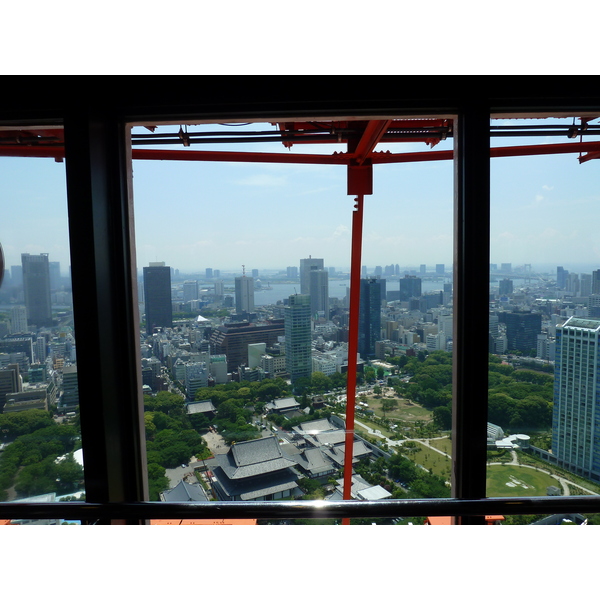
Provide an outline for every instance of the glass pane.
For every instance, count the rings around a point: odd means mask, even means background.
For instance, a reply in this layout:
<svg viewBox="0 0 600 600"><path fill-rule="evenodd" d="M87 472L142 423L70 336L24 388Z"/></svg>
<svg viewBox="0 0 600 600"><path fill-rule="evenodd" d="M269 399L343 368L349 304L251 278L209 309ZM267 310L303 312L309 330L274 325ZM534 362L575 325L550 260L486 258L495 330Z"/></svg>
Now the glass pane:
<svg viewBox="0 0 600 600"><path fill-rule="evenodd" d="M332 123L312 123L312 136L325 132L331 139L323 144L267 142L278 131L272 123L146 127L132 128L134 197L148 459L152 500L175 501L189 492L197 500L342 499L345 455L352 211L355 197L347 194L347 167L331 157L349 150L345 138L359 135L365 123L349 121L331 136ZM366 195L361 276L356 417L354 424L353 498L372 499L449 496L452 317L452 162L447 152L442 160L427 162L408 160L375 165L372 196ZM421 142L402 143L398 135L376 147L384 153L434 152ZM437 145L434 151L452 150L451 139ZM441 128L451 132L451 122L431 121ZM428 222L422 230L406 224ZM255 153L250 157L223 153Z"/></svg>
<svg viewBox="0 0 600 600"><path fill-rule="evenodd" d="M64 163L47 158L1 157L0 162L0 200L2 207L0 239L5 254L6 272L0 291L0 449L0 501L61 501L84 498L83 465L78 412L79 400L75 331L73 322L69 244ZM41 146L61 135L61 129L32 131L29 127L18 132L22 140L34 135ZM0 146L8 155L14 147L15 129L2 129L0 133Z"/></svg>
<svg viewBox="0 0 600 600"><path fill-rule="evenodd" d="M512 128L513 138L492 138L492 145L505 153L507 147L522 146L511 156L491 159L491 177L490 356L488 446L488 496L530 496L600 494L600 460L597 377L599 364L596 352L600 322L596 317L595 300L600 289L594 289L594 274L598 268L597 235L593 224L600 213L597 190L600 162L574 148L580 141L597 141L597 119L571 118L492 120L492 134ZM540 147L551 152L539 156ZM561 153L569 144L570 153Z"/></svg>

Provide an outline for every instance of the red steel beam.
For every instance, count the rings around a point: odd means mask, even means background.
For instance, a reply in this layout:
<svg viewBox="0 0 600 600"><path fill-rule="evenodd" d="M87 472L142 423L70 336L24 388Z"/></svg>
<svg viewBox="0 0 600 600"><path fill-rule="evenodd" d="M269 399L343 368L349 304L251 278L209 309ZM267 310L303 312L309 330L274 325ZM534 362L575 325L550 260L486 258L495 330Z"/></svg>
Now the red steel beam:
<svg viewBox="0 0 600 600"><path fill-rule="evenodd" d="M352 234L351 257L350 286L350 302L348 348L348 359L346 401L346 421L344 463L343 494L343 500L351 499L353 460L356 389L357 362L359 323L360 297L360 282L362 254L362 240L364 196L359 194L355 200L355 206L352 215ZM343 519L341 524L350 524L350 519Z"/></svg>
<svg viewBox="0 0 600 600"><path fill-rule="evenodd" d="M240 152L138 149L134 148L131 153L134 160L163 160L233 162L277 163L296 164L321 164L344 165L353 164L356 159L355 153L337 153L326 155ZM600 152L600 142L574 142L574 143L497 147L489 149L491 158L590 152L590 158L596 158L591 153ZM369 158L373 164L386 164L410 162L449 160L453 159L453 150L431 151L407 153L373 152ZM0 145L0 156L9 157L34 157L64 159L64 146L4 146Z"/></svg>
<svg viewBox="0 0 600 600"><path fill-rule="evenodd" d="M375 121L371 120L367 124L359 141L353 153L355 164L362 165L372 154L375 148L392 122L391 120L381 121Z"/></svg>

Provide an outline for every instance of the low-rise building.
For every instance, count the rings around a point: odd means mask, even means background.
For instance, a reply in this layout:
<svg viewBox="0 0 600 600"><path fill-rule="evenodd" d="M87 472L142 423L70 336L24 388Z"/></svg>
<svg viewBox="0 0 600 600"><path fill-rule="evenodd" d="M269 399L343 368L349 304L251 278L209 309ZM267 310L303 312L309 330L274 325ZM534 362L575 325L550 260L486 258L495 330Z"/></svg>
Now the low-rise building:
<svg viewBox="0 0 600 600"><path fill-rule="evenodd" d="M226 454L217 454L215 458L217 465L213 470L212 485L218 499L224 501L249 500L275 500L298 496L302 494L298 486L299 473L295 469L296 461L283 453L277 439L273 436L238 443L231 446Z"/></svg>

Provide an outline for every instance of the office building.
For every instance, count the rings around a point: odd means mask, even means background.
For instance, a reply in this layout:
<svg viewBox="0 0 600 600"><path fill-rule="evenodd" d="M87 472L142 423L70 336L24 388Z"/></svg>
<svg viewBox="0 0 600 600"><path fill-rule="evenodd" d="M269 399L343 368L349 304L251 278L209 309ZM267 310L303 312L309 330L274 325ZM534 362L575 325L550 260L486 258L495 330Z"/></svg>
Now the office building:
<svg viewBox="0 0 600 600"><path fill-rule="evenodd" d="M220 299L224 298L224 285L223 281L219 280L221 281L216 281L214 284L214 292L215 298Z"/></svg>
<svg viewBox="0 0 600 600"><path fill-rule="evenodd" d="M436 275L439 276L444 276L445 274L445 264L436 264Z"/></svg>
<svg viewBox="0 0 600 600"><path fill-rule="evenodd" d="M558 266L557 269L556 284L557 288L561 290L565 289L566 281L566 276L569 272L562 267L563 266Z"/></svg>
<svg viewBox="0 0 600 600"><path fill-rule="evenodd" d="M512 280L508 278L503 278L499 283L499 296L506 296L512 294L514 289Z"/></svg>
<svg viewBox="0 0 600 600"><path fill-rule="evenodd" d="M24 296L27 313L28 324L38 327L52 326L52 315L50 289L50 272L49 267L48 254L33 255L27 254L21 254L22 261L23 283Z"/></svg>
<svg viewBox="0 0 600 600"><path fill-rule="evenodd" d="M14 363L10 363L5 367L0 367L0 413L2 413L6 401L6 397L8 394L22 391L22 377L20 374L20 369L18 364Z"/></svg>
<svg viewBox="0 0 600 600"><path fill-rule="evenodd" d="M364 360L375 356L375 342L381 339L381 287L378 279L374 278L360 279L360 298L358 351L361 357Z"/></svg>
<svg viewBox="0 0 600 600"><path fill-rule="evenodd" d="M158 263L150 263L148 267L143 267L145 309L146 321L146 333L151 336L155 328L168 328L172 327L171 273L170 267L166 266L164 262Z"/></svg>
<svg viewBox="0 0 600 600"><path fill-rule="evenodd" d="M235 301L236 311L238 314L254 312L255 307L254 302L254 277L246 277L245 275L240 277L235 277Z"/></svg>
<svg viewBox="0 0 600 600"><path fill-rule="evenodd" d="M422 278L410 275L406 275L399 280L400 290L399 298L401 301L405 301L411 298L419 298L422 294Z"/></svg>
<svg viewBox="0 0 600 600"><path fill-rule="evenodd" d="M537 336L541 331L541 314L529 312L511 312L502 314L503 319L506 326L506 334L508 341L508 350L512 352L516 350L528 355L533 351L537 351Z"/></svg>
<svg viewBox="0 0 600 600"><path fill-rule="evenodd" d="M79 390L77 370L77 366L75 365L64 366L62 373L63 383L63 392L60 404L64 409L76 407L79 403Z"/></svg>
<svg viewBox="0 0 600 600"><path fill-rule="evenodd" d="M286 362L292 385L301 377L310 377L312 373L311 340L311 300L309 295L303 294L297 294L289 297L288 305L284 310L285 334Z"/></svg>
<svg viewBox="0 0 600 600"><path fill-rule="evenodd" d="M596 295L600 295L600 269L592 272L591 291L592 294Z"/></svg>
<svg viewBox="0 0 600 600"><path fill-rule="evenodd" d="M324 270L324 259L320 258L314 258L310 257L300 260L300 294L310 294L310 270Z"/></svg>
<svg viewBox="0 0 600 600"><path fill-rule="evenodd" d="M25 306L16 306L11 309L11 326L10 326L12 334L21 333L27 333L28 329L27 322L27 312Z"/></svg>
<svg viewBox="0 0 600 600"><path fill-rule="evenodd" d="M213 269L211 268L206 268L205 271L205 276L207 279L211 279L213 276Z"/></svg>
<svg viewBox="0 0 600 600"><path fill-rule="evenodd" d="M190 362L185 364L184 370L185 372L184 381L186 393L186 401L191 402L195 401L196 392L201 388L208 386L208 377L209 371L206 362Z"/></svg>
<svg viewBox="0 0 600 600"><path fill-rule="evenodd" d="M194 280L184 280L182 291L183 291L183 301L184 303L188 302L192 300L198 300L199 296L199 290L198 281Z"/></svg>
<svg viewBox="0 0 600 600"><path fill-rule="evenodd" d="M297 279L298 277L298 267L293 267L289 266L286 270L286 275L288 279Z"/></svg>
<svg viewBox="0 0 600 600"><path fill-rule="evenodd" d="M211 355L226 355L228 372L235 372L240 365L247 364L248 356L248 344L265 342L268 348L277 343L279 337L284 336L284 319L273 319L267 321L255 323L244 322L240 323L228 323L213 330L210 339L210 349Z"/></svg>
<svg viewBox="0 0 600 600"><path fill-rule="evenodd" d="M329 275L327 271L323 269L312 269L309 273L309 286L311 302L311 314L314 319L321 311L324 315L328 319L329 299L329 288L328 279Z"/></svg>
<svg viewBox="0 0 600 600"><path fill-rule="evenodd" d="M10 281L13 286L19 286L23 285L23 270L22 265L14 265L10 267Z"/></svg>
<svg viewBox="0 0 600 600"><path fill-rule="evenodd" d="M600 480L600 393L600 319L571 317L562 325L556 327L554 398L552 438L552 453L556 458L559 465L579 475L593 479Z"/></svg>
<svg viewBox="0 0 600 600"><path fill-rule="evenodd" d="M49 264L50 286L51 290L54 291L59 290L61 287L60 262L55 261L51 261Z"/></svg>
<svg viewBox="0 0 600 600"><path fill-rule="evenodd" d="M580 273L579 286L580 295L583 299L583 297L587 297L591 294L592 286L592 278L591 274Z"/></svg>

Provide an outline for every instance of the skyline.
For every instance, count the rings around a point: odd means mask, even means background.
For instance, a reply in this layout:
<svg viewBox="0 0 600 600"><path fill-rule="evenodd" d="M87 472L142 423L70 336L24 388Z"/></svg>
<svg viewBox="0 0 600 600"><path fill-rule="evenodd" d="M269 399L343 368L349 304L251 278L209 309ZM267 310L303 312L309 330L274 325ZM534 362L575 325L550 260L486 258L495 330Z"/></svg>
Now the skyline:
<svg viewBox="0 0 600 600"><path fill-rule="evenodd" d="M135 160L133 164L133 187L137 264L138 271L151 262L162 262L184 273L203 272L206 267L239 273L243 264L250 269L283 270L310 256L324 258L325 264L344 271L350 265L350 244L353 197L346 194L346 168L341 166L286 164L186 162ZM542 272L560 265L576 273L600 267L600 248L595 225L600 205L597 178L600 174L598 160L579 164L575 154L492 159L491 164L491 263L532 264L532 270ZM362 263L371 268L397 263L404 267L445 263L448 269L452 262L453 202L453 163L449 161L375 165L373 194L365 197ZM51 261L59 261L64 275L70 265L66 203L65 164L48 159L1 158L0 163L0 196L3 208L0 236L8 267L21 264L21 253L48 253ZM252 152L323 153L345 150L342 144L313 148L297 145L288 150L280 144L255 144ZM427 145L409 143L381 146L394 152L428 151ZM532 144L532 140L492 139L494 145ZM440 142L433 150L450 149L452 139ZM556 138L539 138L539 143L555 142ZM229 150L229 145L219 144L217 150Z"/></svg>

